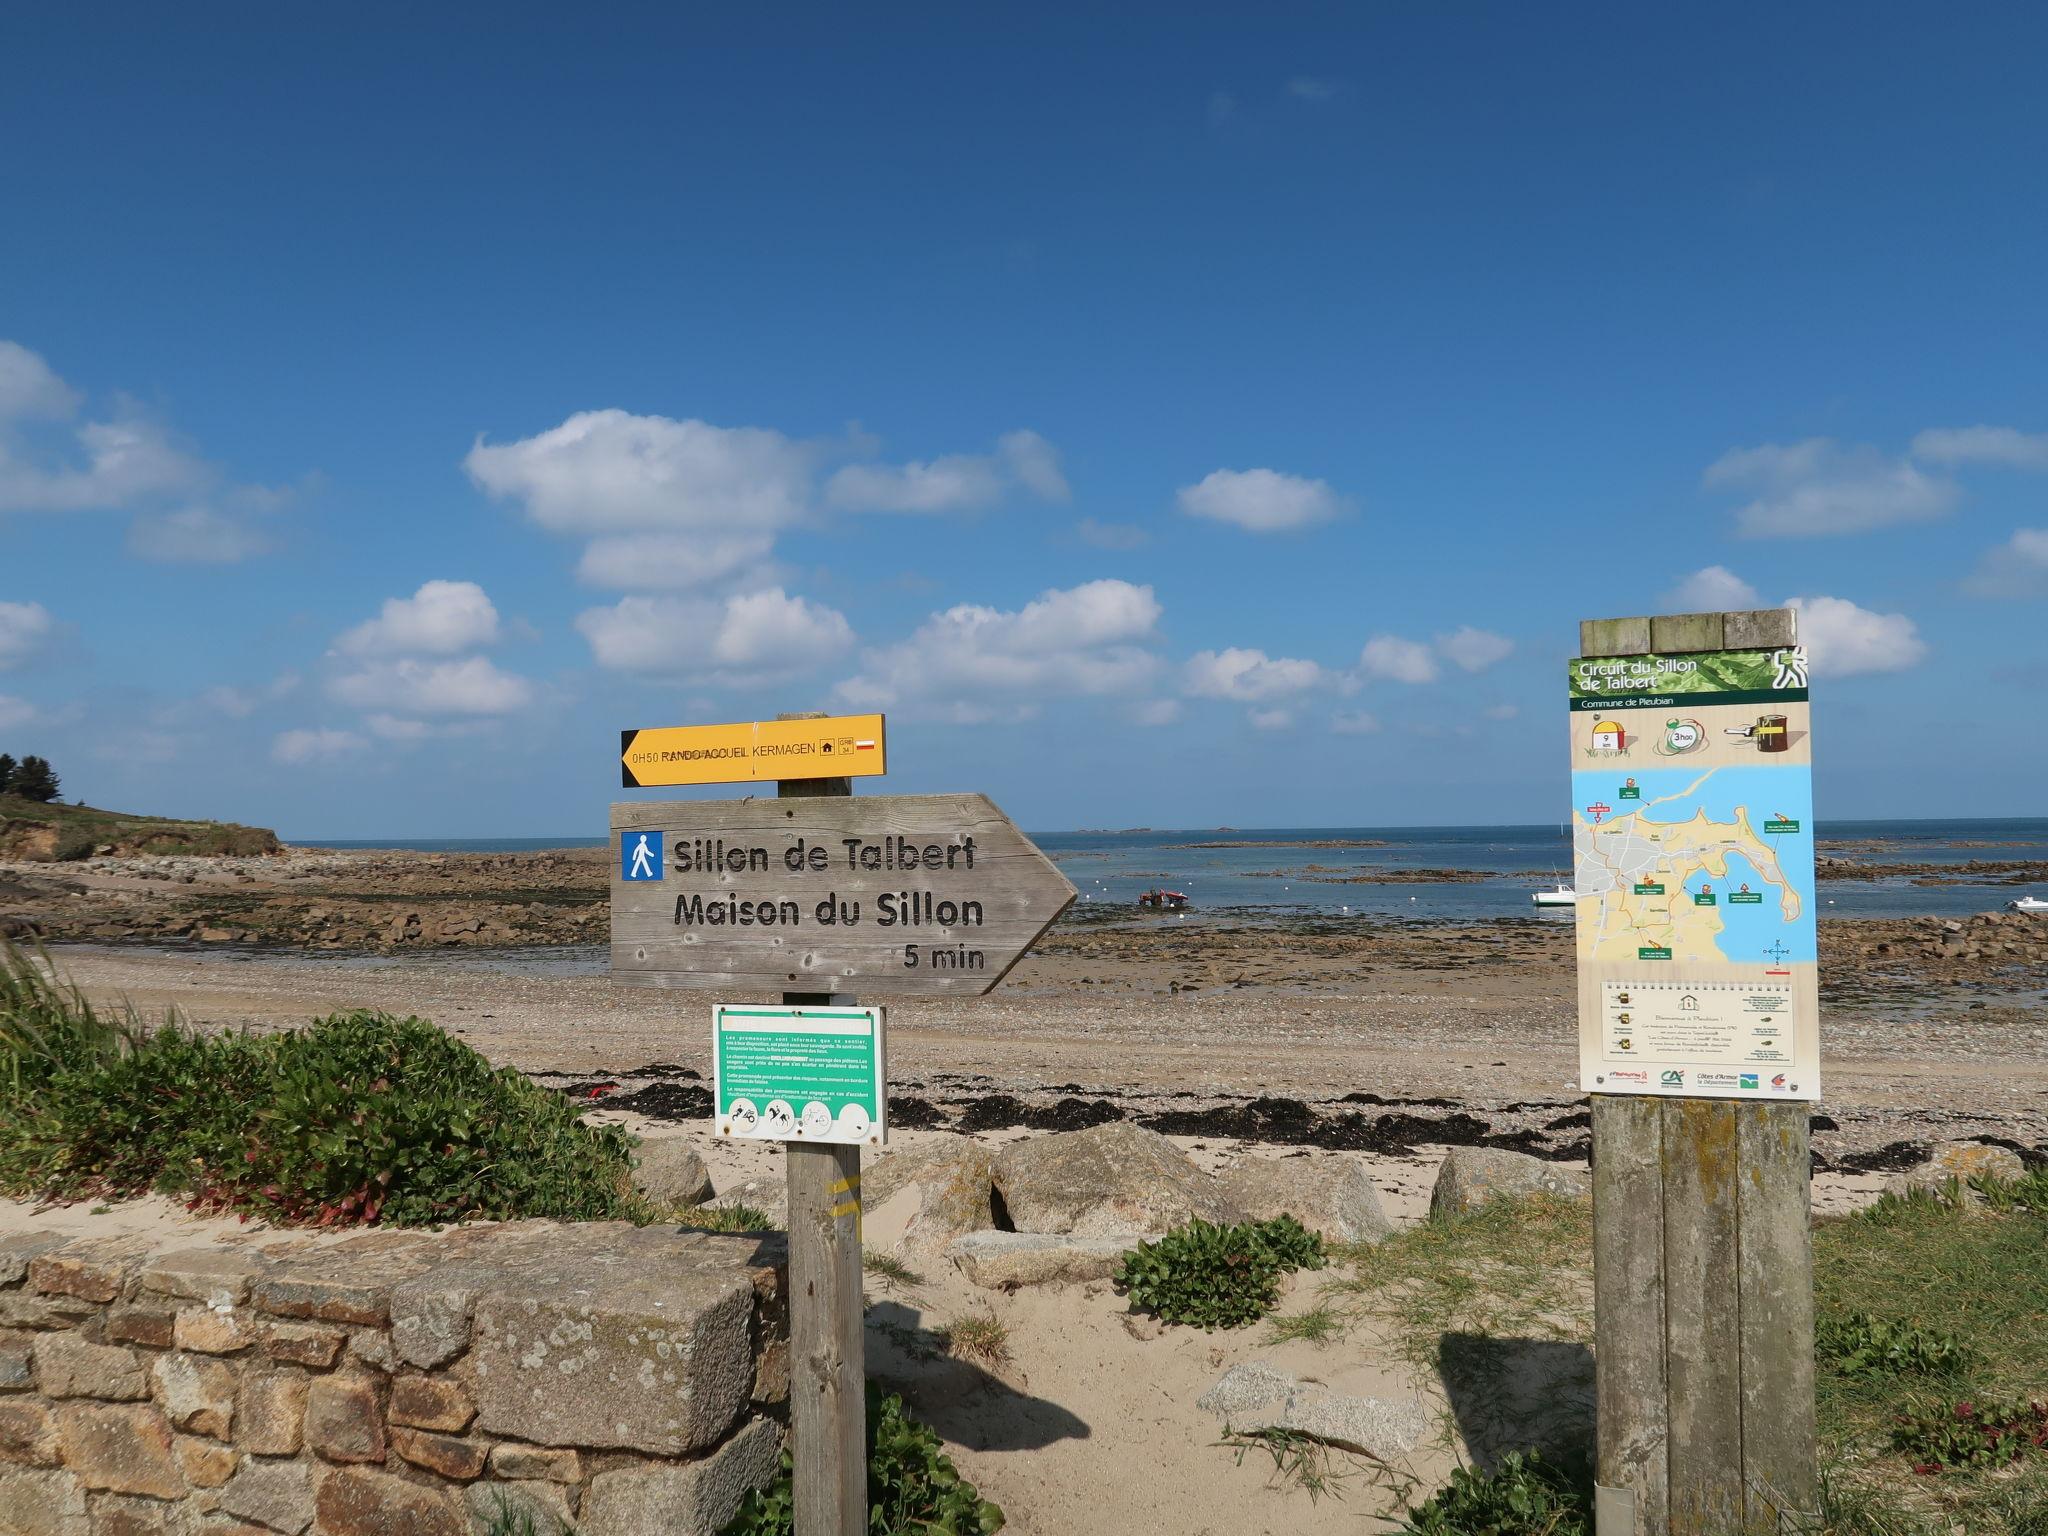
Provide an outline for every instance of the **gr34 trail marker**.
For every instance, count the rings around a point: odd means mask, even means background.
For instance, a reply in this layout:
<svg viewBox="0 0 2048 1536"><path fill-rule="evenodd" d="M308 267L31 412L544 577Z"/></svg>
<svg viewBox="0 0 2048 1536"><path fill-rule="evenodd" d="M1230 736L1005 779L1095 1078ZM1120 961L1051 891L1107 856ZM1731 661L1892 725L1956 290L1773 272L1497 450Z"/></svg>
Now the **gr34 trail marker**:
<svg viewBox="0 0 2048 1536"><path fill-rule="evenodd" d="M625 788L660 787L722 783L875 776L886 772L885 717L879 714L626 730L621 732L621 783Z"/></svg>

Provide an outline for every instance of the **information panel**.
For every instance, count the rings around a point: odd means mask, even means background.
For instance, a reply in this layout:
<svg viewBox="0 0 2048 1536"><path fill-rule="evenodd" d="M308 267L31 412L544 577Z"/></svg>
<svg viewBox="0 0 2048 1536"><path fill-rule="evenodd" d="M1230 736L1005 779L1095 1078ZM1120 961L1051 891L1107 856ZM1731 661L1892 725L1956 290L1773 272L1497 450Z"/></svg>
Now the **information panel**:
<svg viewBox="0 0 2048 1536"><path fill-rule="evenodd" d="M1582 1087L1591 1092L1817 1100L1820 1094L1813 815L1807 662L1803 648L1578 658L1569 670Z"/></svg>
<svg viewBox="0 0 2048 1536"><path fill-rule="evenodd" d="M886 1145L886 1064L883 1009L876 1006L718 1006L714 1012L714 1107L717 1134L736 1138L877 1146Z"/></svg>

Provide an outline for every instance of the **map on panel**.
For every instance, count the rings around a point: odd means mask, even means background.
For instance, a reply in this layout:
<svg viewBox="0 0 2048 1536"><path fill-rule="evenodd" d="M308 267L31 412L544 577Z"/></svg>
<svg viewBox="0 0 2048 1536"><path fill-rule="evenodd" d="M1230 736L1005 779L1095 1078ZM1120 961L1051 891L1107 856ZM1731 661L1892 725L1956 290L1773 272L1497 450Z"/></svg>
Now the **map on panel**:
<svg viewBox="0 0 2048 1536"><path fill-rule="evenodd" d="M1804 777L1769 768L1647 768L1631 775L1575 774L1577 788L1592 791L1573 813L1581 955L1596 960L1674 959L1774 964L1814 960L1812 819Z"/></svg>

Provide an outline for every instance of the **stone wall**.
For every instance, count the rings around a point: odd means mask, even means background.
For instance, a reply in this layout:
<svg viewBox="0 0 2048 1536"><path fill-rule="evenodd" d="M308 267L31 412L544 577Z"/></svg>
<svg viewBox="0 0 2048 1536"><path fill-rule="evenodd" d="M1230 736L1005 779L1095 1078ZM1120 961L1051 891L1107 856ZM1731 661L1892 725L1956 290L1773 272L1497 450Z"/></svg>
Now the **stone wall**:
<svg viewBox="0 0 2048 1536"><path fill-rule="evenodd" d="M0 1239L0 1536L466 1536L485 1529L500 1505L533 1513L539 1536L572 1522L584 1536L714 1533L777 1467L788 1386L782 1239L703 1235L609 1223L519 1222L424 1233L370 1232L340 1239L270 1234L201 1248L135 1237L80 1239L34 1234Z"/></svg>

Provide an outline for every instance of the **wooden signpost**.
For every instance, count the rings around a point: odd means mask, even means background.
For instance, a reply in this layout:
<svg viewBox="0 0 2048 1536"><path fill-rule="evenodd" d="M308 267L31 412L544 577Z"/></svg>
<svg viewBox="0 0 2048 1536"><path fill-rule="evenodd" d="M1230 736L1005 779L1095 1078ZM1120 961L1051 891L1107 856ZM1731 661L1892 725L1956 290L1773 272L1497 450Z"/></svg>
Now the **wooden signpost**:
<svg viewBox="0 0 2048 1536"><path fill-rule="evenodd" d="M1592 621L1581 626L1581 659L1573 663L1573 748L1582 1064L1593 1112L1597 1416L1596 1517L1599 1536L1686 1536L1799 1529L1817 1501L1808 1115L1820 1081L1812 929L1813 852L1809 795L1805 660L1790 610Z"/></svg>
<svg viewBox="0 0 2048 1536"><path fill-rule="evenodd" d="M788 784L778 800L624 802L612 807L612 829L622 854L612 882L612 977L631 986L790 989L881 996L980 995L991 989L1077 896L1073 886L986 797L974 794L852 797L792 794ZM645 837L647 861L633 869Z"/></svg>
<svg viewBox="0 0 2048 1536"><path fill-rule="evenodd" d="M855 994L974 996L989 991L1078 896L1073 886L987 798L970 794L852 798L851 774L881 772L882 717L801 716L757 724L623 733L622 774L629 786L777 778L777 798L613 805L612 976L628 985L780 994L783 1008L817 1020L817 1030L853 1031ZM765 1104L733 1102L721 1075L716 1127L721 1134L761 1136L793 1119L785 1150L790 1238L791 1416L796 1536L863 1536L867 1529L860 1175L862 1146L886 1135L886 1095L819 1092L810 1128L793 1091L769 1123L746 1116ZM848 1071L836 1048L812 1040L797 1083ZM875 1018L868 1062L882 1058L881 1023Z"/></svg>

